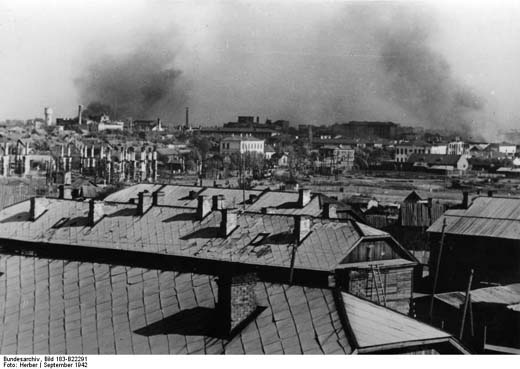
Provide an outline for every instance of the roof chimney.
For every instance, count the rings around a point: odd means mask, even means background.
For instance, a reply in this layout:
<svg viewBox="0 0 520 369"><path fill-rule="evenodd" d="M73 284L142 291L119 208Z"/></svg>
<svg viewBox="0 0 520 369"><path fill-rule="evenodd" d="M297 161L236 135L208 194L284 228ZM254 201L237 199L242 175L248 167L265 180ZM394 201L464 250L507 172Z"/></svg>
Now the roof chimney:
<svg viewBox="0 0 520 369"><path fill-rule="evenodd" d="M207 196L201 195L199 197L198 195L197 212L197 217L200 221L201 220L208 215L211 211L211 205Z"/></svg>
<svg viewBox="0 0 520 369"><path fill-rule="evenodd" d="M337 213L337 205L332 203L325 203L323 207L323 218L328 219L336 219L338 218Z"/></svg>
<svg viewBox="0 0 520 369"><path fill-rule="evenodd" d="M257 304L255 292L257 277L255 273L248 273L246 274L233 276L228 274L219 276L217 281L218 291L218 300L216 306L219 317L217 323L223 331L226 336L232 336L234 332L239 329L241 325L257 311Z"/></svg>
<svg viewBox="0 0 520 369"><path fill-rule="evenodd" d="M103 205L101 202L98 202L92 199L89 202L88 223L89 226L92 227L104 216Z"/></svg>
<svg viewBox="0 0 520 369"><path fill-rule="evenodd" d="M250 194L249 197L249 203L251 204L255 202L258 198L258 195L254 194Z"/></svg>
<svg viewBox="0 0 520 369"><path fill-rule="evenodd" d="M225 208L225 200L224 195L219 194L221 195L216 195L212 196L212 210L221 210Z"/></svg>
<svg viewBox="0 0 520 369"><path fill-rule="evenodd" d="M190 189L188 196L191 200L192 198L192 200L197 198L198 192L199 191L191 190Z"/></svg>
<svg viewBox="0 0 520 369"><path fill-rule="evenodd" d="M304 216L300 215L296 215L295 217L294 215L294 235L298 243L301 243L307 236L310 232L310 219Z"/></svg>
<svg viewBox="0 0 520 369"><path fill-rule="evenodd" d="M164 196L165 195L163 191L159 190L152 193L152 206L158 206L160 205L162 201L159 199L162 199Z"/></svg>
<svg viewBox="0 0 520 369"><path fill-rule="evenodd" d="M275 214L276 212L274 207L262 207L261 210L262 214Z"/></svg>
<svg viewBox="0 0 520 369"><path fill-rule="evenodd" d="M298 207L302 208L304 207L310 202L311 198L311 191L308 189L300 189L299 192L298 203Z"/></svg>
<svg viewBox="0 0 520 369"><path fill-rule="evenodd" d="M238 214L236 209L221 209L222 215L220 226L221 237L226 237L234 231L238 226Z"/></svg>
<svg viewBox="0 0 520 369"><path fill-rule="evenodd" d="M462 206L465 210L466 209L469 207L469 193L466 191L464 191L463 194Z"/></svg>
<svg viewBox="0 0 520 369"><path fill-rule="evenodd" d="M71 188L62 184L63 185L59 185L58 190L59 188L59 199L72 199L72 192Z"/></svg>
<svg viewBox="0 0 520 369"><path fill-rule="evenodd" d="M30 220L33 221L37 219L47 210L44 203L44 199L36 197L31 197L30 202Z"/></svg>
<svg viewBox="0 0 520 369"><path fill-rule="evenodd" d="M138 192L138 204L137 211L138 215L142 216L143 215L150 209L152 205L152 201L150 193L142 191L144 192Z"/></svg>

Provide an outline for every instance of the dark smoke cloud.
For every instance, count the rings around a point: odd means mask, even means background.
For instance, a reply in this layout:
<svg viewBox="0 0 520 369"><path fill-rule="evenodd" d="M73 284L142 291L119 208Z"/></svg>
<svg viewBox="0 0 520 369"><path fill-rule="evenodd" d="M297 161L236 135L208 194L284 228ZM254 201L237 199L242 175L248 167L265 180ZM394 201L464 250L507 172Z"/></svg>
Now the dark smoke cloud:
<svg viewBox="0 0 520 369"><path fill-rule="evenodd" d="M151 36L130 46L127 52L94 53L77 84L84 104L94 101L110 104L119 117L150 118L160 117L168 121L183 122L183 106L190 106L193 124L212 125L233 119L238 115L250 115L289 120L294 123L328 124L353 120L392 120L402 124L466 131L483 107L482 99L458 81L445 58L436 51L432 41L436 33L433 11L423 4L372 3L338 4L264 4L225 2L218 5L204 27L204 36L194 40L189 30L172 42L176 32L158 33L153 29L139 31ZM188 46L179 53L177 48L182 44ZM171 18L165 15L165 22L171 22Z"/></svg>
<svg viewBox="0 0 520 369"><path fill-rule="evenodd" d="M382 28L377 33L381 47L381 64L389 81L388 98L421 121L417 122L433 128L442 128L460 132L468 132L471 128L471 121L475 113L481 111L484 105L483 100L466 86L459 82L453 74L449 65L445 58L433 50L430 44L434 28L430 20L423 15L412 12L408 9L401 8L392 12L389 19L391 26Z"/></svg>
<svg viewBox="0 0 520 369"><path fill-rule="evenodd" d="M89 56L91 60L84 72L76 81L82 101L88 103L96 102L109 105L116 118L123 119L131 117L135 119L153 119L159 117L164 118L176 111L183 105L186 99L186 84L181 80L182 72L175 65L175 52L168 47L163 35L154 34L147 37L146 41L141 42L129 51L116 54L91 52Z"/></svg>

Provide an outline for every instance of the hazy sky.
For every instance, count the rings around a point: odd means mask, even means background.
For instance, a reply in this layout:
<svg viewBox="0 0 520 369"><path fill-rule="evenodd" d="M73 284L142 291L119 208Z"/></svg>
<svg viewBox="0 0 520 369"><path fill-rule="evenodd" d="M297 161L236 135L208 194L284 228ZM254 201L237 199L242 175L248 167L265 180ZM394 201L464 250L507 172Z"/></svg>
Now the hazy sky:
<svg viewBox="0 0 520 369"><path fill-rule="evenodd" d="M187 1L85 1L49 0L43 1L1 0L0 8L0 119L20 118L24 119L42 116L44 106L52 107L56 116L74 116L79 102L86 105L92 100L107 99L123 115L161 116L165 120L183 123L184 106L190 106L192 122L204 124L233 120L239 114L290 120L301 123L326 124L336 121L381 119L416 125L457 125L459 120L479 129L492 131L497 127L513 127L520 122L520 1L454 2L368 2L254 1L199 2Z"/></svg>

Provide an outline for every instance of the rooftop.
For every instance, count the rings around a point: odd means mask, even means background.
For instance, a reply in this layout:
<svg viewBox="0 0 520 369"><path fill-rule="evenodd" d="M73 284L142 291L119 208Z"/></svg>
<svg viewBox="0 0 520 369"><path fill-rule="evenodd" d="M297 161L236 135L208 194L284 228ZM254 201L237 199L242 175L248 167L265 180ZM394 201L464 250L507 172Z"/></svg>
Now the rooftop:
<svg viewBox="0 0 520 369"><path fill-rule="evenodd" d="M448 344L466 353L450 335L395 312L344 293L338 295L330 289L275 284L259 281L255 288L256 298L262 309L252 321L230 338L220 336L214 328L217 286L213 277L205 275L86 262L55 260L19 255L4 255L0 260L0 305L3 317L0 321L0 351L4 354L270 354L346 354L355 352L382 352L387 349L425 344ZM344 321L349 321L352 330L345 329Z"/></svg>
<svg viewBox="0 0 520 369"><path fill-rule="evenodd" d="M428 232L442 233L443 221L446 221L446 226L445 233L450 234L469 236L484 236L488 237L519 240L520 238L520 198L504 197L476 197L471 204L468 209L447 210L428 230Z"/></svg>
<svg viewBox="0 0 520 369"><path fill-rule="evenodd" d="M182 257L285 268L290 268L292 264L296 269L329 271L339 264L365 236L378 236L400 249L411 262L415 261L401 247L396 245L389 234L352 221L341 223L318 218L310 219L309 234L298 244L297 251L293 256L295 237L291 231L294 227L295 219L289 216L245 213L238 216L237 227L229 236L223 237L219 229L222 218L221 211L212 211L202 219L197 218L196 210L166 206L153 206L143 215L137 215L137 206L132 204L102 204L102 216L92 228L88 223L89 203L69 200L41 199L46 211L34 221L29 220L30 201L21 202L0 211L0 238L28 242L39 248L46 244L63 245L70 247L96 248Z"/></svg>

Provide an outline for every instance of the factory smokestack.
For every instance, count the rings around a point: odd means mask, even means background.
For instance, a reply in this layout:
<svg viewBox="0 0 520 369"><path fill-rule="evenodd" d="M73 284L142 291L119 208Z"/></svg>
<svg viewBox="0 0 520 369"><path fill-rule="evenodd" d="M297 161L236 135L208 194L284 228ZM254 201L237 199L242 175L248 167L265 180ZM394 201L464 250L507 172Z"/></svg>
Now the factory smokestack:
<svg viewBox="0 0 520 369"><path fill-rule="evenodd" d="M186 107L185 120L185 128L189 128L189 107Z"/></svg>
<svg viewBox="0 0 520 369"><path fill-rule="evenodd" d="M80 105L78 105L78 124L81 125L82 123L82 119L83 107L80 103Z"/></svg>

